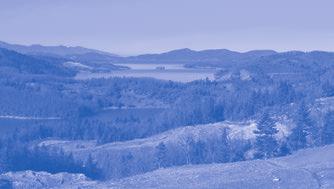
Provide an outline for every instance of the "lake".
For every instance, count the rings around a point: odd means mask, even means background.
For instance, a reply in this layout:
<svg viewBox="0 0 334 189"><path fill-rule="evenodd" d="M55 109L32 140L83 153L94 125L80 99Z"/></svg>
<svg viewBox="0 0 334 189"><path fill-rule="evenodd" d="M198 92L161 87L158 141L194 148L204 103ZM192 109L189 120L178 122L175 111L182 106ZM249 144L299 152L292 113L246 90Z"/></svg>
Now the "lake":
<svg viewBox="0 0 334 189"><path fill-rule="evenodd" d="M214 77L215 69L200 69L186 68L181 64L127 64L114 64L117 65L126 66L130 68L129 70L118 70L112 71L105 73L101 73L81 72L77 74L76 79L81 80L96 78L124 77L147 77L164 80L168 80L180 82L190 82L196 80L205 79L207 78L213 81ZM165 69L157 69L157 67L162 67Z"/></svg>

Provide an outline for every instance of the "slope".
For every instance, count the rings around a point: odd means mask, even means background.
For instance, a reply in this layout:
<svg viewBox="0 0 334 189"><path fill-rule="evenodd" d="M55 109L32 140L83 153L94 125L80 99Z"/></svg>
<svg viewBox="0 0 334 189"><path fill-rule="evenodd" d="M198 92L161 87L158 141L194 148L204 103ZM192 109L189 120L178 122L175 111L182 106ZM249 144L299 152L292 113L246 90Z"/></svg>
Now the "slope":
<svg viewBox="0 0 334 189"><path fill-rule="evenodd" d="M266 188L270 189L282 188L319 189L334 188L334 144L327 146L308 149L299 151L292 155L284 157L265 160L258 160L221 164L197 165L192 165L162 169L140 175L125 178L118 180L112 180L104 182L92 181L79 174L70 174L62 173L53 175L43 172L30 172L32 171L8 173L0 175L0 185L7 186L11 185L15 189L22 189L26 186L32 186L33 189L46 188L82 188L91 189L89 188L130 189L134 188L141 189L174 189L178 188L193 189L216 189L220 188L233 189L239 189L248 188L246 189Z"/></svg>

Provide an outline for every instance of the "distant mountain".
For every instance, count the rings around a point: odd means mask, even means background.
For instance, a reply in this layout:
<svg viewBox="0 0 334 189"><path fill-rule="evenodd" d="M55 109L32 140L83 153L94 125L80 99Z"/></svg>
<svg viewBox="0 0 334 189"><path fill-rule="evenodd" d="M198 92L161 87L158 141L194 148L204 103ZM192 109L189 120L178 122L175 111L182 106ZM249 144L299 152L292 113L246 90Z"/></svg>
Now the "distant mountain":
<svg viewBox="0 0 334 189"><path fill-rule="evenodd" d="M58 75L63 76L72 76L76 73L75 72L68 69L67 69L60 64L59 63L58 59L46 58L39 58L31 56L18 53L17 52L1 48L0 49L0 65L1 71L8 73L15 73L38 74Z"/></svg>
<svg viewBox="0 0 334 189"><path fill-rule="evenodd" d="M0 48L1 48L17 52L40 60L56 62L60 64L70 65L66 62L72 62L76 64L80 64L83 65L91 71L108 71L118 69L123 69L119 66L116 66L111 63L120 58L122 58L117 55L102 51L80 47L53 46L32 45L30 46L19 45L6 43L0 41ZM70 68L79 71L79 67L72 67Z"/></svg>
<svg viewBox="0 0 334 189"><path fill-rule="evenodd" d="M102 51L91 49L86 48L77 46L77 47L57 46L52 46L32 45L28 46L15 44L11 44L4 42L0 42L0 48L5 48L11 50L16 51L23 54L42 55L47 55L51 56L51 55L55 56L68 57L74 55L83 55L89 53L96 53L102 55L113 56L117 56L117 55Z"/></svg>
<svg viewBox="0 0 334 189"><path fill-rule="evenodd" d="M224 49L216 49L197 51L189 49L180 49L158 54L147 54L116 59L120 63L153 63L157 64L161 63L182 64L189 68L196 68L211 67L221 69L225 72L227 70L230 72L238 72L243 69L257 74L261 73L272 74L280 74L283 76L282 74L308 74L311 72L322 72L331 67L334 66L334 52L315 51L307 52L298 51L278 52L271 50L257 50L245 52L237 52Z"/></svg>
<svg viewBox="0 0 334 189"><path fill-rule="evenodd" d="M127 57L123 59L124 62L153 63L163 63L186 64L195 63L202 62L200 63L224 62L228 62L239 61L242 59L250 59L265 56L277 54L277 52L270 50L263 50L251 51L244 53L237 52L224 49L217 49L197 51L185 48L185 49L174 50L169 52L158 54L148 54L136 56Z"/></svg>
<svg viewBox="0 0 334 189"><path fill-rule="evenodd" d="M18 52L24 54L28 55L32 55L36 57L47 58L52 58L63 59L63 62L70 61L74 62L78 62L86 64L89 64L89 66L95 66L99 67L99 64L109 64L108 66L114 66L110 64L114 61L114 59L118 59L120 56L103 51L81 47L52 46L32 45L29 46L13 44L6 43L0 41L0 48L2 48Z"/></svg>

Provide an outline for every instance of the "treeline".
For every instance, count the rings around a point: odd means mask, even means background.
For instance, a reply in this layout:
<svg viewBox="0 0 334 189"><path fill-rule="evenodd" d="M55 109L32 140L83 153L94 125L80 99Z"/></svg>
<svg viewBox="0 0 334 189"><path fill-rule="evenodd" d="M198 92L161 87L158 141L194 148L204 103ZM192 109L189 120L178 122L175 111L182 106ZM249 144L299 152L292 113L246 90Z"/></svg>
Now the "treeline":
<svg viewBox="0 0 334 189"><path fill-rule="evenodd" d="M102 171L96 166L96 162L90 157L84 162L80 162L74 159L72 154L66 155L62 150L51 153L42 146L40 147L35 147L32 149L28 146L21 146L20 148L16 147L15 149L9 150L7 152L7 156L8 160L4 171L10 170L11 171L21 171L25 170L40 171L45 171L51 173L67 172L70 173L81 173L92 179L102 179Z"/></svg>

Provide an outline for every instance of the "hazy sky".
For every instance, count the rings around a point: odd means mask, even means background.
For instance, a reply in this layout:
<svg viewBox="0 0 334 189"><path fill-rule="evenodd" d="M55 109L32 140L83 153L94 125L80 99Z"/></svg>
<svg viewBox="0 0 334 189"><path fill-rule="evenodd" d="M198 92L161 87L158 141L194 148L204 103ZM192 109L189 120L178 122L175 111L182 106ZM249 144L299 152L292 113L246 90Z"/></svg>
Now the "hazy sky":
<svg viewBox="0 0 334 189"><path fill-rule="evenodd" d="M162 51L186 47L194 49L225 48L233 50L244 51L255 49L272 49L281 51L294 49L299 50L325 50L334 51L334 0L0 0L0 40L12 43L27 44L82 46L105 50L123 55Z"/></svg>

